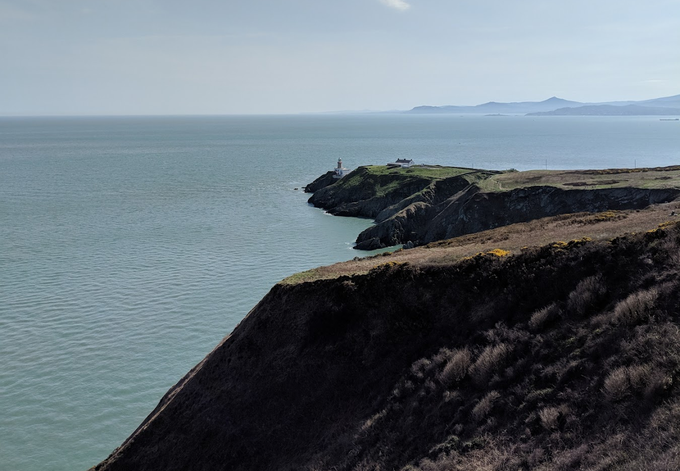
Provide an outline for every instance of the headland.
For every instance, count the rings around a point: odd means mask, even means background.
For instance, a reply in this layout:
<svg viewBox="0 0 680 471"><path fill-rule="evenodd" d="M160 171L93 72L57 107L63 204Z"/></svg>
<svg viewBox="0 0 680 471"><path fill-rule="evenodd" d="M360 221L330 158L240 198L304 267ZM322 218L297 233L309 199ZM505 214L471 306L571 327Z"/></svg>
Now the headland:
<svg viewBox="0 0 680 471"><path fill-rule="evenodd" d="M324 175L307 186L306 191L313 192L310 203L335 215L373 218L376 224L359 234L356 241L356 249L370 250L402 244L416 246L522 222L526 222L546 217L583 212L593 213L611 210L641 209L653 204L671 201L680 195L680 167L567 171L494 171L452 167L415 166L408 168L381 166L362 166L340 179L334 179Z"/></svg>

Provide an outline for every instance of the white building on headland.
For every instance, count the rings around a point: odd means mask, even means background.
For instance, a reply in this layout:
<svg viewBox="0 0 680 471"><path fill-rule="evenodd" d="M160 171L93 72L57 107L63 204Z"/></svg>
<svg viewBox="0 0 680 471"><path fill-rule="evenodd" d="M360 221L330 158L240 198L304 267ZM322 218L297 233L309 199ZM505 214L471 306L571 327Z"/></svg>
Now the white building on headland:
<svg viewBox="0 0 680 471"><path fill-rule="evenodd" d="M344 177L349 171L349 169L343 167L342 164L342 160L338 159L337 167L334 170L334 178L339 178L337 179Z"/></svg>
<svg viewBox="0 0 680 471"><path fill-rule="evenodd" d="M408 168L414 165L414 161L411 159L397 159L395 163L388 163L388 166L393 167L397 167Z"/></svg>

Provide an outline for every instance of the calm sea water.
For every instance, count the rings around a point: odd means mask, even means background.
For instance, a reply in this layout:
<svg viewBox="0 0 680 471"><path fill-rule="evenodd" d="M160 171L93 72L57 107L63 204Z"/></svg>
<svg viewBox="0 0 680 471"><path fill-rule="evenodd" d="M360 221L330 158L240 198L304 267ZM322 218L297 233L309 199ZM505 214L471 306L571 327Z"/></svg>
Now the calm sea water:
<svg viewBox="0 0 680 471"><path fill-rule="evenodd" d="M499 169L557 169L658 166L680 164L680 124L651 118L560 118L369 115L361 116L74 118L0 118L0 470L84 470L100 461L122 442L155 406L164 393L219 342L278 280L299 271L361 255L350 248L355 237L371 221L330 217L306 204L307 196L297 189L333 167L340 157L347 168L411 157L417 162Z"/></svg>

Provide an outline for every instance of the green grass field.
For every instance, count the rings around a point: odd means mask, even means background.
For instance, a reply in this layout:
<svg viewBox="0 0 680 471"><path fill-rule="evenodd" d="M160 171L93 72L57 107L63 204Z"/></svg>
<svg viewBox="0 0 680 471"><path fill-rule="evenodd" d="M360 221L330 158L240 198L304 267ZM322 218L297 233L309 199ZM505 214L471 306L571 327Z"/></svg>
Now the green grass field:
<svg viewBox="0 0 680 471"><path fill-rule="evenodd" d="M381 165L364 166L371 174L378 175L398 175L415 176L434 179L433 180L451 177L468 173L477 172L473 169L456 167L430 166L415 166L408 168L392 167Z"/></svg>
<svg viewBox="0 0 680 471"><path fill-rule="evenodd" d="M680 167L675 166L662 168L644 169L616 169L598 170L564 171L538 170L519 172L506 172L492 176L477 183L482 190L490 192L506 191L533 186L552 186L567 190L572 189L637 188L649 189L680 188Z"/></svg>

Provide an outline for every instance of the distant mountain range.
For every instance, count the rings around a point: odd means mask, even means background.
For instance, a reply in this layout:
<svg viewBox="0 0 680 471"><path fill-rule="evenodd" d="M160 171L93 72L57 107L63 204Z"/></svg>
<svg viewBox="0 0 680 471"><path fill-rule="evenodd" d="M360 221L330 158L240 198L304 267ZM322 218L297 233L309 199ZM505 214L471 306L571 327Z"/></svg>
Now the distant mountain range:
<svg viewBox="0 0 680 471"><path fill-rule="evenodd" d="M539 102L514 102L508 103L490 102L474 106L417 106L406 113L433 114L500 114L542 116L634 116L647 115L670 116L680 116L680 95L673 96L641 101L627 101L596 103L585 103L567 100L555 97Z"/></svg>

